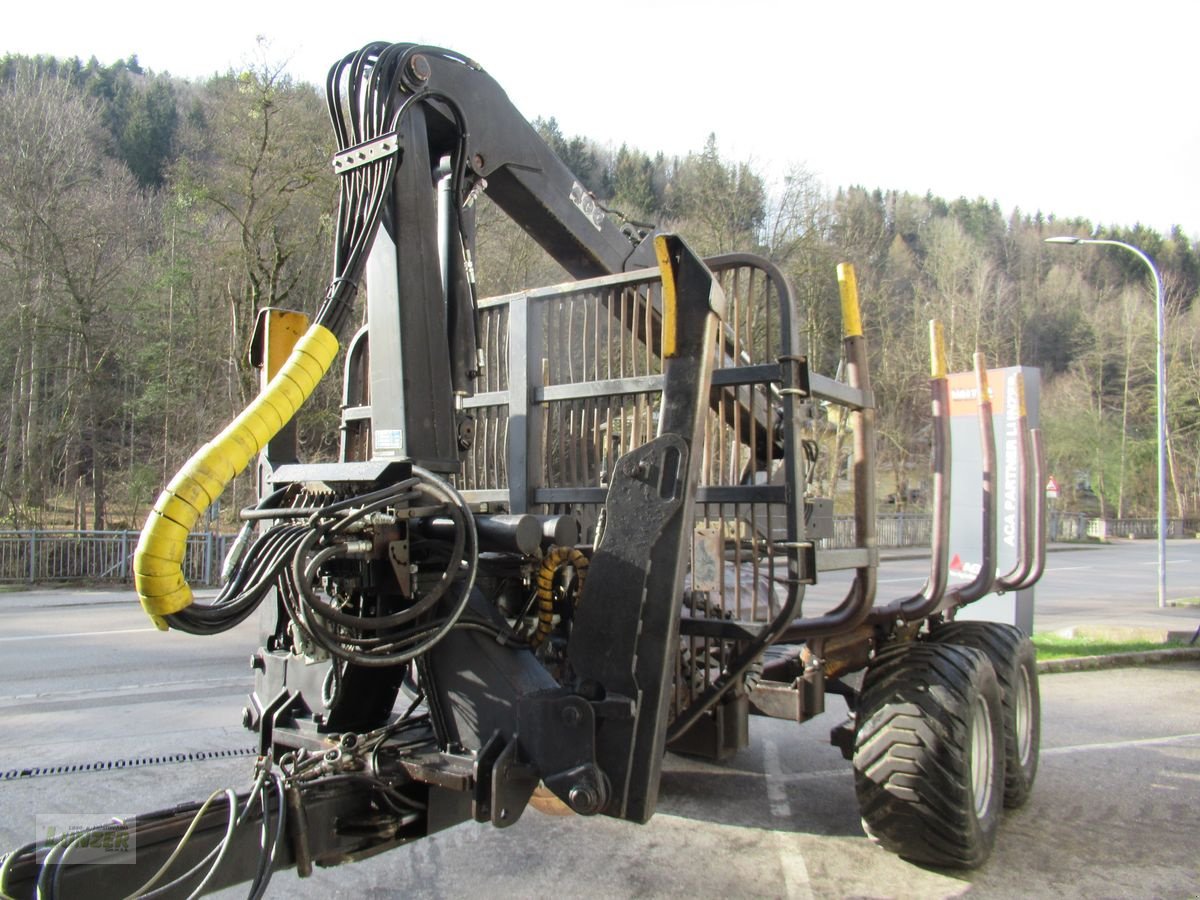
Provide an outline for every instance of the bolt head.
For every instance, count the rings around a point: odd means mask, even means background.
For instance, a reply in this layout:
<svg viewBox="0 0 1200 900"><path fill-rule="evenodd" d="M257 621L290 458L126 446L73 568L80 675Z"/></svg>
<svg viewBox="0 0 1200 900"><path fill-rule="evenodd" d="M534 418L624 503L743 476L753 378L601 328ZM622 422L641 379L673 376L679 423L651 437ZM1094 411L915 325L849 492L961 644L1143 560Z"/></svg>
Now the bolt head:
<svg viewBox="0 0 1200 900"><path fill-rule="evenodd" d="M585 784L580 784L572 787L567 795L570 806L579 814L589 814L595 812L598 805L598 796L594 788Z"/></svg>
<svg viewBox="0 0 1200 900"><path fill-rule="evenodd" d="M412 57L409 62L410 73L415 80L422 83L428 81L431 76L432 72L428 59L424 55L418 54Z"/></svg>

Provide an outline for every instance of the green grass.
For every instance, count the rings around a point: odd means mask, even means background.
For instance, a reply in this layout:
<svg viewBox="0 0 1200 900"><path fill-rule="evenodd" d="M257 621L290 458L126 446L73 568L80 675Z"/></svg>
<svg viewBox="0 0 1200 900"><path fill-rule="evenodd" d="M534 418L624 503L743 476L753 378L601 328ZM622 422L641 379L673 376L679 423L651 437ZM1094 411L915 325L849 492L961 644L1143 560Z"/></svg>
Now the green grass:
<svg viewBox="0 0 1200 900"><path fill-rule="evenodd" d="M1032 640L1037 650L1038 660L1050 660L1079 657L1096 656L1163 649L1187 646L1183 641L1165 643L1148 640L1118 640L1083 637L1066 637L1052 633L1034 634Z"/></svg>

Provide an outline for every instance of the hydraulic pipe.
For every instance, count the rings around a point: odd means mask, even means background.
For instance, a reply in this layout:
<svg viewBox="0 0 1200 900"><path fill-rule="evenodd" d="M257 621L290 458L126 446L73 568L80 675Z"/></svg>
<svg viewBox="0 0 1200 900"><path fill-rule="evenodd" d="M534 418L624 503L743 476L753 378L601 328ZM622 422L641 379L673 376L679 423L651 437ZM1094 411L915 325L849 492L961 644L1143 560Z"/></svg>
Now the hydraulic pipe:
<svg viewBox="0 0 1200 900"><path fill-rule="evenodd" d="M159 496L141 532L134 558L135 586L142 605L160 631L169 628L165 617L188 607L194 598L182 570L188 534L199 518L295 414L314 389L337 355L338 341L333 333L317 323L299 340L287 360L264 389L219 435L199 449L185 464Z"/></svg>
<svg viewBox="0 0 1200 900"><path fill-rule="evenodd" d="M1045 481L1045 468L1041 429L1031 429L1030 434L1032 449L1034 497L1033 508L1034 512L1032 541L1033 547L1033 564L1025 579L1013 586L1010 590L1023 590L1033 586L1042 576L1045 566L1046 542L1046 498L1043 486Z"/></svg>
<svg viewBox="0 0 1200 900"><path fill-rule="evenodd" d="M580 525L576 516L560 514L558 515L536 515L537 519L541 528L541 545L543 550L547 550L554 546L574 547L580 540Z"/></svg>
<svg viewBox="0 0 1200 900"><path fill-rule="evenodd" d="M513 552L528 556L537 552L541 546L543 538L542 525L535 516L528 514L498 514L494 515L475 515L475 522L481 550L491 552ZM454 540L459 527L452 518L445 517L431 517L414 521L414 529L427 537L449 541Z"/></svg>
<svg viewBox="0 0 1200 900"><path fill-rule="evenodd" d="M934 500L930 572L924 585L916 594L899 599L872 611L871 621L881 623L900 618L912 622L928 615L941 603L948 584L950 481L951 473L951 437L949 407L949 390L943 328L940 321L930 320L931 377L930 381L931 415L933 429L932 476Z"/></svg>
<svg viewBox="0 0 1200 900"><path fill-rule="evenodd" d="M837 269L841 298L847 383L863 393L864 401L862 408L852 410L850 418L853 431L853 474L857 544L869 551L869 564L857 568L849 592L837 607L819 616L796 620L772 640L793 642L836 633L855 628L867 617L875 600L877 554L875 525L875 412L871 390L867 350L863 332L855 273L852 264L839 264Z"/></svg>

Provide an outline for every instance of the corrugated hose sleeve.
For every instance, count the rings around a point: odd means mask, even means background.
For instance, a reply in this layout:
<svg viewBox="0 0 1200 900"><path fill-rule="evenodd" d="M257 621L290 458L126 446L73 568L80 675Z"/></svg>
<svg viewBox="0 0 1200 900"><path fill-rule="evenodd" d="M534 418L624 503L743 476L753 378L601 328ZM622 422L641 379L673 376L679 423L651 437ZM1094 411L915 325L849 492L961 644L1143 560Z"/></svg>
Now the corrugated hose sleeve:
<svg viewBox="0 0 1200 900"><path fill-rule="evenodd" d="M535 632L530 641L530 646L535 649L547 640L553 629L554 604L553 593L553 581L558 569L567 563L575 567L577 581L575 594L577 603L581 595L590 560L580 551L571 547L554 547L543 561L537 575L537 612L538 624Z"/></svg>
<svg viewBox="0 0 1200 900"><path fill-rule="evenodd" d="M165 617L190 605L194 598L182 570L188 534L200 517L234 479L298 411L330 366L339 350L336 336L320 324L311 326L296 344L286 362L256 399L217 436L197 451L179 471L158 498L142 530L134 558L135 586L142 605L160 631L168 628Z"/></svg>

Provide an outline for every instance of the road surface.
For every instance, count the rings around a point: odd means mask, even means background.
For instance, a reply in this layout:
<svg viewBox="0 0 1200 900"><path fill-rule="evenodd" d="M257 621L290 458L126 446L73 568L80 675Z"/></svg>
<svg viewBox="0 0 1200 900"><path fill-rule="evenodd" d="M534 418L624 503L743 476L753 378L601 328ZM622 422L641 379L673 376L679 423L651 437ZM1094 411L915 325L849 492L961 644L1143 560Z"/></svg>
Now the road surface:
<svg viewBox="0 0 1200 900"><path fill-rule="evenodd" d="M1200 816L1200 665L1182 665L1044 676L1042 771L1029 806L1006 817L990 864L975 873L949 874L910 865L872 846L860 830L849 768L826 738L845 710L836 708L804 726L755 719L751 746L724 767L668 756L659 813L647 827L600 819L543 817L532 810L504 832L469 823L355 866L321 872L305 882L281 872L268 896L313 897L565 896L606 898L699 896L902 897L1193 897L1200 888L1200 867L1195 850ZM123 815L205 797L215 788L248 786L252 736L239 725L257 633L253 620L225 635L206 639L155 631L126 592L65 592L0 594L0 848L32 839L36 816L57 813ZM1038 622L1094 614L1148 586L1142 602L1154 603L1153 545L1133 545L1052 555L1039 595ZM1200 552L1192 542L1170 544L1172 596L1200 593ZM923 577L920 561L892 561L881 571L881 590L912 591Z"/></svg>

